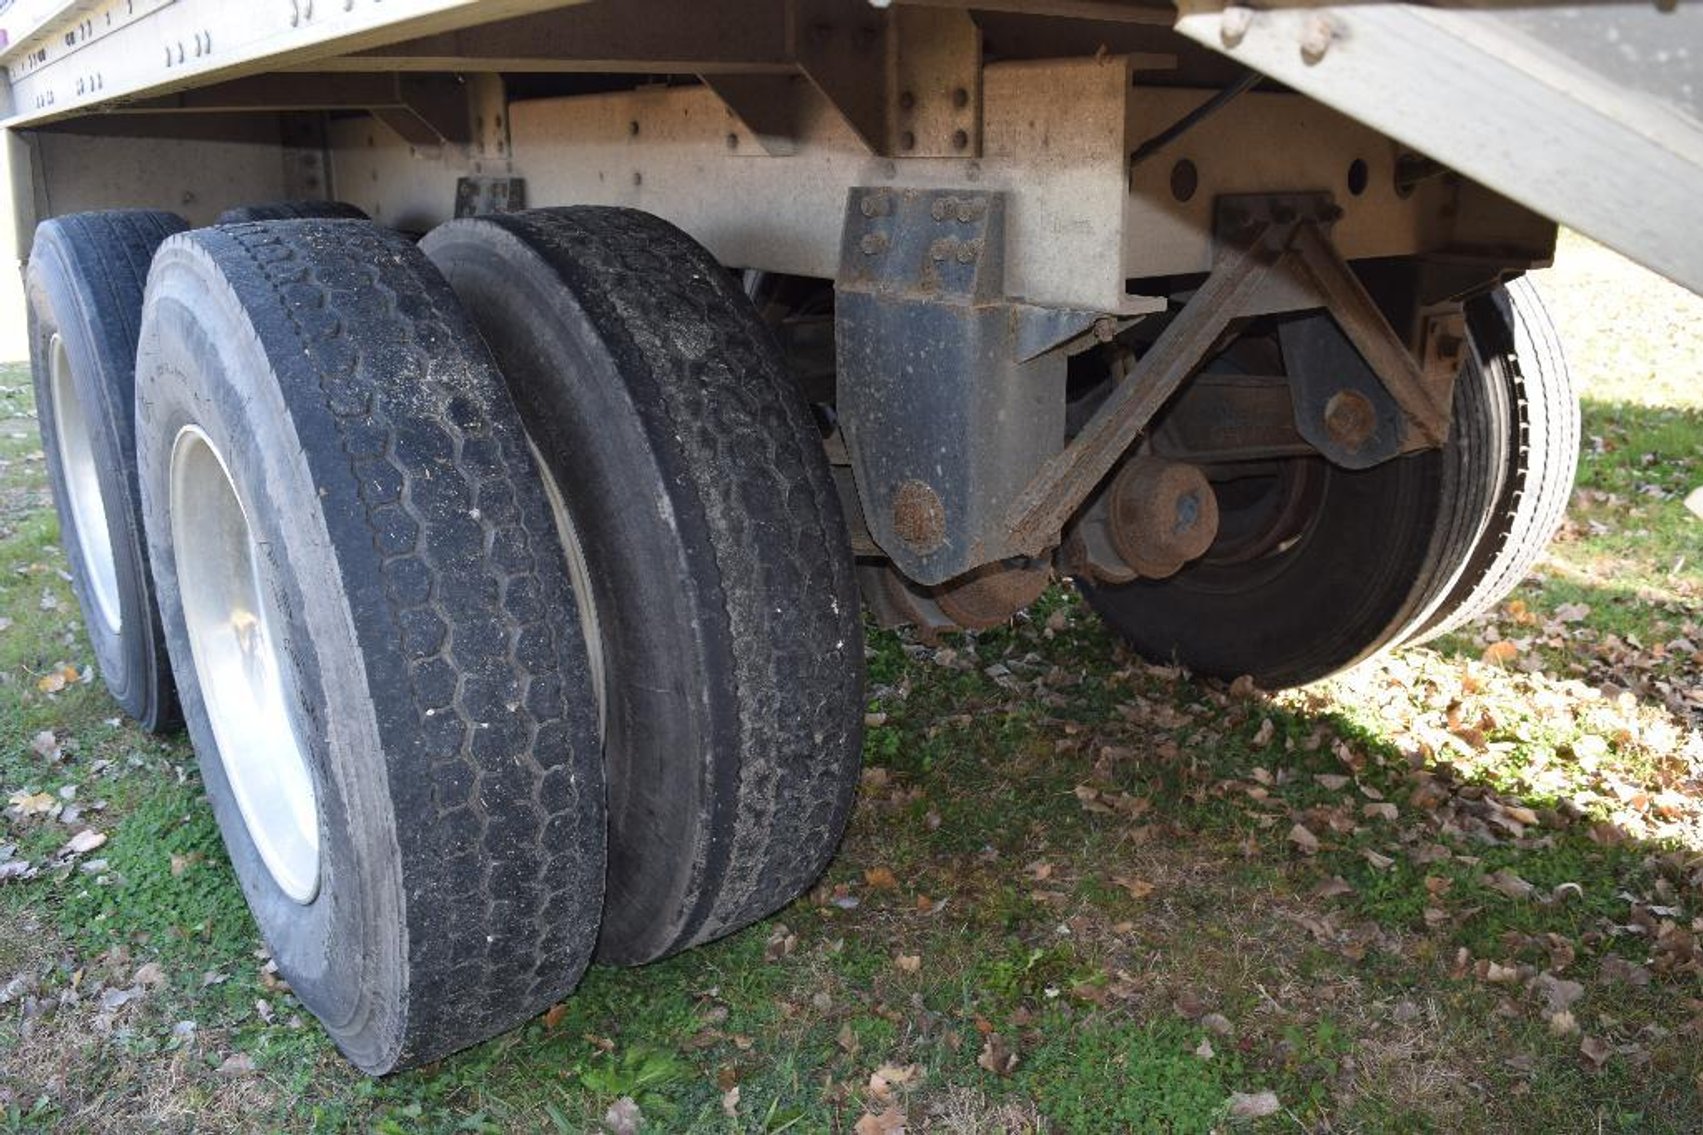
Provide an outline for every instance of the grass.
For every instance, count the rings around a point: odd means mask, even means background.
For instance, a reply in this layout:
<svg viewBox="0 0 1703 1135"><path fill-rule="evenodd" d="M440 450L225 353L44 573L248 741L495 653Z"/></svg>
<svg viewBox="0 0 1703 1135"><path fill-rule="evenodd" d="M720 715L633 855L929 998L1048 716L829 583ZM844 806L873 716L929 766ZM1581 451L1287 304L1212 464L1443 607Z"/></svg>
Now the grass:
<svg viewBox="0 0 1703 1135"><path fill-rule="evenodd" d="M1687 1131L1703 1129L1703 895L1702 523L1682 503L1703 478L1699 322L1668 315L1694 301L1574 239L1545 281L1587 397L1581 483L1564 531L1536 572L1498 611L1442 641L1393 655L1312 688L1271 696L1203 681L1127 658L1070 592L1056 589L1009 628L931 645L885 632L871 636L867 771L847 842L816 890L763 925L639 970L593 969L573 998L523 1028L428 1068L373 1082L346 1067L271 970L222 853L186 743L146 737L121 720L94 680L44 493L25 375L0 371L0 790L9 799L0 846L38 871L0 887L0 1130L277 1129L440 1131L659 1131L989 1131L1426 1130ZM85 826L107 839L81 855L60 851ZM1603 318L1600 295L1627 294L1626 308Z"/></svg>

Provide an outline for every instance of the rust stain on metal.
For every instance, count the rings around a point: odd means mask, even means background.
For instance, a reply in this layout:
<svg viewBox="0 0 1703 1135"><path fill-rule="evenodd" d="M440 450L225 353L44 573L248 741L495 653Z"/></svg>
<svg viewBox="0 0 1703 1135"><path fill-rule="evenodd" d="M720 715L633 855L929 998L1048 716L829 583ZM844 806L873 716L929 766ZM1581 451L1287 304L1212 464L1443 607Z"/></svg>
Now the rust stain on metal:
<svg viewBox="0 0 1703 1135"><path fill-rule="evenodd" d="M988 629L1002 624L1018 611L1033 603L1045 590L1050 580L1051 572L1045 564L1029 561L1008 561L985 565L933 589L931 597L942 612L960 626L972 630Z"/></svg>
<svg viewBox="0 0 1703 1135"><path fill-rule="evenodd" d="M927 553L940 547L944 540L945 528L945 516L942 501L933 487L919 480L909 480L900 485L893 499L893 531L916 552Z"/></svg>

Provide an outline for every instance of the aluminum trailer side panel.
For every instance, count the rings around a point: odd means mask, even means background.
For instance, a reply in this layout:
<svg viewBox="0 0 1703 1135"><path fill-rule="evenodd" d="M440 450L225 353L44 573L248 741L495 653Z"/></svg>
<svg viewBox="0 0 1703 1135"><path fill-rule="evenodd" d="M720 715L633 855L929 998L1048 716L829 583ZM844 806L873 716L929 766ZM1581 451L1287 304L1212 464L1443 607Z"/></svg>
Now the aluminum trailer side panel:
<svg viewBox="0 0 1703 1135"><path fill-rule="evenodd" d="M1698 199L1703 198L1703 9L1630 4L1565 5L1503 10L1380 4L1262 9L1183 1L1178 31L1410 146L1552 219L1580 230L1694 291L1703 291L1703 227L1696 223Z"/></svg>
<svg viewBox="0 0 1703 1135"><path fill-rule="evenodd" d="M580 0L272 0L263 3L223 0L108 0L70 5L19 41L9 42L1 55L10 85L11 111L5 126L39 125L141 95L156 95L474 24L567 6Z"/></svg>

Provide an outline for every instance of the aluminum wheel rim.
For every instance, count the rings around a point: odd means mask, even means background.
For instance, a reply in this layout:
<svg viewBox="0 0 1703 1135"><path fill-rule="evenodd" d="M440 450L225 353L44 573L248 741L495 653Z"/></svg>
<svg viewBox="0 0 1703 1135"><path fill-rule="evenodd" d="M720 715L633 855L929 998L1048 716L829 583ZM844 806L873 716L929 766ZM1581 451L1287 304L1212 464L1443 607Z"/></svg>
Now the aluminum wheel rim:
<svg viewBox="0 0 1703 1135"><path fill-rule="evenodd" d="M56 441L74 533L84 568L84 574L99 620L110 634L118 635L123 626L115 559L89 423L76 387L68 353L61 335L55 332L49 344L49 382Z"/></svg>
<svg viewBox="0 0 1703 1135"><path fill-rule="evenodd" d="M529 435L527 442L540 475L566 561L578 609L582 633L587 650L590 676L597 705L598 734L600 741L605 737L607 706L606 666L595 599L592 592L589 567L577 531L559 488L541 452Z"/></svg>
<svg viewBox="0 0 1703 1135"><path fill-rule="evenodd" d="M288 705L278 630L280 624L263 577L253 532L222 455L203 431L193 425L182 428L174 442L170 467L170 511L180 597L198 684L216 743L217 756L252 841L278 888L299 904L311 901L319 887L320 845L317 794L304 747L300 743Z"/></svg>

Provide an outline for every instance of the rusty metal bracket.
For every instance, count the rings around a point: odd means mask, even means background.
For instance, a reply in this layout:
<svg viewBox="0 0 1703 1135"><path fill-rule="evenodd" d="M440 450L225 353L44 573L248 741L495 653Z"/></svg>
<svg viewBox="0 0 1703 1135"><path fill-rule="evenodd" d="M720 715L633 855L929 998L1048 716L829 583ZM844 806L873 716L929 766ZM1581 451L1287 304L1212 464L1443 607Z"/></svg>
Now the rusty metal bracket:
<svg viewBox="0 0 1703 1135"><path fill-rule="evenodd" d="M872 539L907 577L923 585L940 584L990 562L1008 558L1004 517L1017 493L1065 442L1066 345L1108 327L1103 312L1034 306L1005 296L1005 197L989 190L852 189L842 237L842 262L836 285L837 409Z"/></svg>
<svg viewBox="0 0 1703 1135"><path fill-rule="evenodd" d="M1278 330L1292 403L1295 428L1311 447L1335 464L1352 470L1369 468L1400 455L1408 432L1400 406L1332 317L1323 311L1283 321Z"/></svg>
<svg viewBox="0 0 1703 1135"><path fill-rule="evenodd" d="M1218 248L1213 271L1070 445L1050 459L1018 496L1007 515L1010 554L1038 555L1056 542L1064 523L1130 448L1160 410L1239 323L1255 316L1326 309L1385 389L1402 416L1397 451L1439 446L1448 435L1449 399L1393 330L1330 241L1329 228L1341 213L1326 193L1225 197L1218 202ZM1335 410L1346 427L1357 431L1364 424L1353 420L1359 407L1338 402Z"/></svg>

